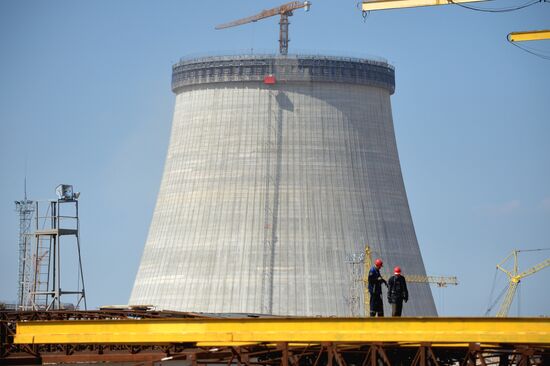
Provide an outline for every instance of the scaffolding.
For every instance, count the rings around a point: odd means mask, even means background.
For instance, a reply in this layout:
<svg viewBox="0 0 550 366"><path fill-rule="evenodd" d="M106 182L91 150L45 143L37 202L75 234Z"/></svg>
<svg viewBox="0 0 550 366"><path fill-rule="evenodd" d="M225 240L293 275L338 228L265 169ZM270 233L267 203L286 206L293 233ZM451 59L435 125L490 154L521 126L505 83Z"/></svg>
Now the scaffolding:
<svg viewBox="0 0 550 366"><path fill-rule="evenodd" d="M26 233L24 237L25 242L19 246L24 248L24 254L19 254L24 264L20 264L20 276L25 284L21 290L20 310L43 310L78 309L82 305L87 309L80 247L78 193L73 194L71 185L59 185L58 190L58 199L46 201L26 201L28 214L24 216ZM76 290L62 290L61 257L61 241L63 241L63 254L76 255L77 262ZM62 295L76 295L75 303L62 303ZM31 221L34 221L34 231L31 231ZM68 269L69 265L65 264L64 269ZM66 279L70 276L65 274L63 278ZM69 285L63 281L64 286ZM18 207L24 207L21 203Z"/></svg>
<svg viewBox="0 0 550 366"><path fill-rule="evenodd" d="M347 301L350 307L350 311L351 317L357 317L361 316L360 309L360 300L361 286L360 281L362 281L362 273L361 268L365 260L365 256L364 253L353 253L348 255L347 262L351 267L350 276L349 299L348 297Z"/></svg>

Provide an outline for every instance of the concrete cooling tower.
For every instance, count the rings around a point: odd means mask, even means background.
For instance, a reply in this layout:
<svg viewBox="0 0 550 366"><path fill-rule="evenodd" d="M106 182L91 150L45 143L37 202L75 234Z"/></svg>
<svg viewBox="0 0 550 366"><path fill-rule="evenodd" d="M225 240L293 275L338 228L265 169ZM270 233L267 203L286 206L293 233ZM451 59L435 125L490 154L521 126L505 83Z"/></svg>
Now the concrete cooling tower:
<svg viewBox="0 0 550 366"><path fill-rule="evenodd" d="M393 127L390 98L394 91L394 69L385 62L349 58L308 56L255 56L215 57L181 61L173 66L172 87L176 97L171 136L163 177L150 229L129 304L152 304L164 309L194 312L225 313L253 313L308 316L348 316L364 314L361 265L349 260L354 253L362 253L367 243L384 261L387 269L399 264L405 274L425 275L425 271L412 221L402 177ZM404 315L437 315L429 284L410 284L410 300L405 306Z"/></svg>

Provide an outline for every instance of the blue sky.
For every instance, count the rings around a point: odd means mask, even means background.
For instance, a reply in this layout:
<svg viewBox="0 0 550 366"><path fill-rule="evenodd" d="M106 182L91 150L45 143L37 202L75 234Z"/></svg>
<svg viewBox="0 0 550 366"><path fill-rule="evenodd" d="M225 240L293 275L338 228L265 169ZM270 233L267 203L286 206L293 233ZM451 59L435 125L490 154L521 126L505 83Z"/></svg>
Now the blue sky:
<svg viewBox="0 0 550 366"><path fill-rule="evenodd" d="M278 29L277 18L217 32L213 26L280 4L275 1L71 1L4 1L0 2L0 300L16 300L18 224L13 201L22 198L26 164L29 192L32 199L53 198L58 183L71 183L81 193L81 233L89 307L126 303L133 284L159 187L168 142L174 99L170 87L171 65L184 56L247 52L277 52ZM521 11L498 14L482 13L451 6L373 12L363 21L355 1L314 1L310 12L297 11L291 19L290 52L383 57L396 67L396 92L392 98L393 115L404 178L417 234L428 273L459 276L459 287L432 290L441 315L481 315L486 311L496 266L514 247L526 249L550 247L550 116L550 62L518 50L505 40L508 32L550 28L550 3L539 3ZM524 281L521 289L520 314L525 315L550 315L549 268ZM544 260L550 252L536 252L523 255L521 269ZM477 6L499 7L521 4L517 1L499 0ZM550 40L530 44L550 54ZM517 301L510 313L517 314Z"/></svg>

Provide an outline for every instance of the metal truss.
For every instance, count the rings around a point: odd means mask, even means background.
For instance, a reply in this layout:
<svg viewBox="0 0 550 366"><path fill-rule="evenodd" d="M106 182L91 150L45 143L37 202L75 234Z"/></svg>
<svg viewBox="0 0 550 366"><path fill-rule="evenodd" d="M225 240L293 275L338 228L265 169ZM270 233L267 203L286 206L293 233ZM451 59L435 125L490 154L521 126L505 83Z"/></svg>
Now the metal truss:
<svg viewBox="0 0 550 366"><path fill-rule="evenodd" d="M135 311L124 311L68 312L0 312L0 364L21 364L99 362L128 362L137 365L159 366L170 360L183 360L190 366L224 365L231 366L386 366L444 366L448 365L473 366L481 365L516 366L550 365L550 338L546 343L530 344L497 343L493 344L424 342L318 342L314 343L274 342L186 342L174 343L168 342L120 344L106 343L88 343L14 344L17 322L39 320L126 320L166 318L162 322L183 318L208 321L213 318L200 314Z"/></svg>

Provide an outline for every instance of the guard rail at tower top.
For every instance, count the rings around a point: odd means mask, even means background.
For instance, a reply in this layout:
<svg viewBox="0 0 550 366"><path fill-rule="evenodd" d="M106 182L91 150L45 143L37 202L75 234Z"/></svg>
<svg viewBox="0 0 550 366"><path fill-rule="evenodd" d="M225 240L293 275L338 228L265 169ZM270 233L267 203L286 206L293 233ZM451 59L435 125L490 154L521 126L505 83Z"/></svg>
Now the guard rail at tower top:
<svg viewBox="0 0 550 366"><path fill-rule="evenodd" d="M189 86L204 84L236 82L261 82L266 75L274 74L278 82L321 82L358 84L384 88L393 94L395 89L395 72L394 67L385 62L366 59L328 56L311 56L301 55L287 56L265 55L241 55L239 56L215 56L181 61L173 65L172 82L172 89L176 94L182 89Z"/></svg>

